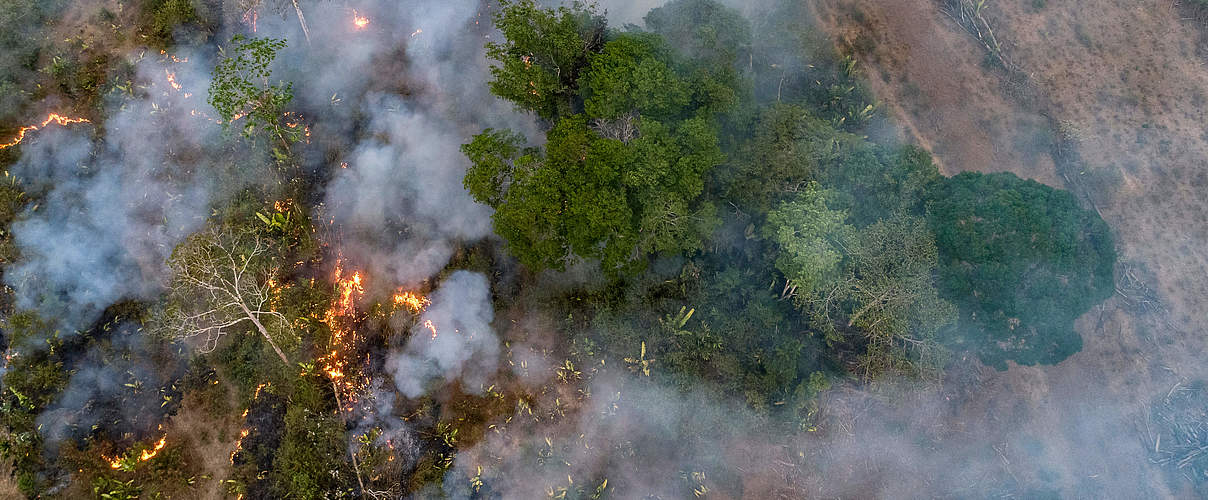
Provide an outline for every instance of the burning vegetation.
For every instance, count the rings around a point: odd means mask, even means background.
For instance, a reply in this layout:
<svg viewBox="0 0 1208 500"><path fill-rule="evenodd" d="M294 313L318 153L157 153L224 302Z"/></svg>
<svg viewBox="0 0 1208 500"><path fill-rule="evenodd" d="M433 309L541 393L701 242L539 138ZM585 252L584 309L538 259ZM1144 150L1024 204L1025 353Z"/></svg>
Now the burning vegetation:
<svg viewBox="0 0 1208 500"><path fill-rule="evenodd" d="M81 123L90 123L89 119L76 117L76 118L60 115L56 113L50 113L44 120L39 123L21 127L15 137L7 143L0 143L0 150L10 148L22 143L28 133L42 129L52 124L64 126Z"/></svg>
<svg viewBox="0 0 1208 500"><path fill-rule="evenodd" d="M944 177L923 149L872 141L880 109L861 83L855 62L816 47L799 3L779 0L756 24L712 0L676 0L650 12L640 33L610 25L604 13L580 2L556 9L520 0L502 3L454 2L431 10L403 2L241 2L219 19L187 2L136 2L152 21L179 14L179 41L150 58L99 58L112 81L92 82L90 102L100 102L96 133L33 134L40 129L92 122L52 113L0 146L6 170L62 169L43 184L0 186L11 202L0 211L0 317L6 351L0 405L6 456L30 498L64 484L66 497L407 498L444 494L454 498L785 498L853 496L828 478L860 467L834 462L867 427L826 405L847 396L892 405L891 382L939 391L955 368L1058 363L1082 346L1073 321L1111 294L1112 239L1101 218L1068 193L1003 174ZM1203 384L1178 388L1153 406L1152 461L1200 485L1208 470ZM147 365L178 369L162 381L134 368L110 377L86 351L130 353L129 344L150 345ZM164 401L152 424L126 429L116 422L145 418L116 411L75 424L101 398ZM52 310L131 309L129 336L114 336L92 316L62 319ZM885 439L896 447L884 456L916 458L910 439ZM78 16L111 20L102 32L121 32L128 14ZM878 462L874 482L896 483L894 464ZM964 435L945 434L924 440L933 454ZM30 258L46 261L45 273L16 272ZM203 104L198 69L214 64ZM917 484L946 484L947 478L922 472ZM76 440L44 430L64 421ZM944 494L978 496L977 486L964 485ZM43 79L71 69L52 60ZM66 390L80 384L96 386L98 396ZM177 379L205 380L178 392ZM156 167L136 176L130 164Z"/></svg>
<svg viewBox="0 0 1208 500"><path fill-rule="evenodd" d="M139 463L148 461L156 457L159 453L167 444L167 436L165 435L153 444L137 452L136 449L132 449L124 454L113 458L105 458L111 469L127 472L133 471Z"/></svg>
<svg viewBox="0 0 1208 500"><path fill-rule="evenodd" d="M329 352L322 358L323 370L332 383L338 405L342 411L354 411L359 395L367 383L362 371L357 369L353 375L351 364L360 347L360 339L356 330L357 319L356 301L364 295L361 272L355 271L346 277L341 264L338 259L333 278L336 289L336 297L331 306L324 315L323 322L330 328Z"/></svg>
<svg viewBox="0 0 1208 500"><path fill-rule="evenodd" d="M369 25L370 21L368 17L358 14L357 10L354 9L352 12L353 22L355 29L360 30L365 29Z"/></svg>

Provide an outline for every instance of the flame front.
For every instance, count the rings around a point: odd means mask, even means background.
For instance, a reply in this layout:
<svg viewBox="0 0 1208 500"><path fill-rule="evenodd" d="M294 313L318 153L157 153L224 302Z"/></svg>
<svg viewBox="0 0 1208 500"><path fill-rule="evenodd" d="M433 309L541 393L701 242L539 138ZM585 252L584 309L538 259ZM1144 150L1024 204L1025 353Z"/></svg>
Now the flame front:
<svg viewBox="0 0 1208 500"><path fill-rule="evenodd" d="M0 145L0 150L9 148L21 143L29 132L36 131L53 123L63 126L75 123L90 123L89 119L81 118L74 118L68 117L54 113L50 113L46 119L39 124L35 124L23 127L19 130L17 136L11 141Z"/></svg>
<svg viewBox="0 0 1208 500"><path fill-rule="evenodd" d="M356 310L356 302L364 293L361 273L357 271L347 278L343 277L342 265L338 259L334 275L337 289L337 296L331 307L325 312L323 321L330 329L329 352L323 359L323 370L331 380L340 406L343 410L352 411L356 403L364 381L348 377L346 371L350 358L349 353L355 350L359 339L351 324L355 318Z"/></svg>
<svg viewBox="0 0 1208 500"><path fill-rule="evenodd" d="M250 428L244 428L240 430L240 435L236 443L235 449L230 453L230 461L233 465L236 456L242 448L242 442L250 433ZM263 389L271 384L266 382L258 385L254 392L252 401L253 403L259 399L262 389ZM241 418L246 418L251 408L247 408L242 414Z"/></svg>
<svg viewBox="0 0 1208 500"><path fill-rule="evenodd" d="M133 450L124 454L111 458L102 456L102 458L108 462L110 468L115 470L132 471L139 462L146 462L156 457L160 451L164 449L166 445L167 434L160 438L152 448L142 450L137 457L132 454Z"/></svg>
<svg viewBox="0 0 1208 500"><path fill-rule="evenodd" d="M368 26L369 22L370 22L368 18L364 16L358 15L357 11L354 8L353 13L353 23L356 29L360 30Z"/></svg>
<svg viewBox="0 0 1208 500"><path fill-rule="evenodd" d="M400 306L405 307L415 314L425 309L430 304L430 300L426 297L420 296L411 292L401 292L394 295L393 299L396 306Z"/></svg>
<svg viewBox="0 0 1208 500"><path fill-rule="evenodd" d="M166 435L159 440L153 449L147 450L143 450L139 458L140 461L145 461L149 460L157 455L159 451L165 447L166 443Z"/></svg>
<svg viewBox="0 0 1208 500"><path fill-rule="evenodd" d="M167 69L165 69L167 80L170 86L177 91L182 91L183 87L180 83L176 82L175 73Z"/></svg>

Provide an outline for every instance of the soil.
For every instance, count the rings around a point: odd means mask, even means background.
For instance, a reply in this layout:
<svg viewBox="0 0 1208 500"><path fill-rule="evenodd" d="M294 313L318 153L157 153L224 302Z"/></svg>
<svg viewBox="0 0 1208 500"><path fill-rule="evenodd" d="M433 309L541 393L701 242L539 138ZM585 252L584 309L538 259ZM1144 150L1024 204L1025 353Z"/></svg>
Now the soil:
<svg viewBox="0 0 1208 500"><path fill-rule="evenodd" d="M1011 366L1005 373L976 367L977 390L963 390L951 377L945 390L959 396L945 418L949 438L968 439L993 447L999 457L999 476L1013 478L1017 494L1038 488L1060 491L1063 497L1179 497L1191 494L1188 484L1169 484L1148 460L1147 407L1154 397L1165 394L1176 382L1204 377L1202 331L1208 299L1208 256L1202 248L1208 233L1208 202L1201 194L1207 180L1208 133L1204 132L1208 76L1199 47L1201 31L1167 0L1058 2L1041 0L991 0L982 11L1018 72L1010 73L987 57L988 51L943 10L942 0L818 0L814 7L819 26L830 35L838 50L859 57L872 87L905 138L932 151L944 173L1006 171L1050 185L1086 193L1087 206L1097 209L1114 230L1121 261L1145 271L1170 314L1137 314L1120 295L1084 315L1076 325L1084 340L1084 350L1055 366ZM1076 142L1083 162L1060 171L1052 151L1063 136Z"/></svg>

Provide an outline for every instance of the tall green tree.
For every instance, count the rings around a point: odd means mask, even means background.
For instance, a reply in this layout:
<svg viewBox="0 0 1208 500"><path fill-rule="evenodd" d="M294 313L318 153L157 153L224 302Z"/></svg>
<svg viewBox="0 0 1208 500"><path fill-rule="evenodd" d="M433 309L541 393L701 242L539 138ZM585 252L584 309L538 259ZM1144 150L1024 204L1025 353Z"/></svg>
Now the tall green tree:
<svg viewBox="0 0 1208 500"><path fill-rule="evenodd" d="M846 327L859 329L866 342L865 351L860 360L860 366L866 377L875 377L886 371L903 368L913 372L934 373L940 369L941 352L936 337L939 330L955 321L956 309L951 303L939 297L933 277L938 263L938 254L934 239L923 219L911 216L895 216L862 229L850 249L850 275L836 290L852 304L846 316Z"/></svg>
<svg viewBox="0 0 1208 500"><path fill-rule="evenodd" d="M591 56L604 46L606 23L604 17L585 4L576 1L572 6L553 9L542 8L532 0L505 1L494 17L495 25L503 34L506 41L486 43L487 56L495 61L491 68L492 80L489 85L491 92L548 121L573 113L581 106L578 98L580 77Z"/></svg>
<svg viewBox="0 0 1208 500"><path fill-rule="evenodd" d="M849 215L845 212L828 208L825 201L834 194L821 189L817 183L810 183L794 200L782 203L779 207L768 214L763 236L775 244L779 249L775 264L797 294L803 297L810 297L818 290L837 279L845 250L843 243L855 229L843 223Z"/></svg>
<svg viewBox="0 0 1208 500"><path fill-rule="evenodd" d="M978 353L983 362L1005 370L1007 360L1026 365L1056 363L1079 351L1083 342L1073 326L1075 318L1113 294L1113 275L1116 253L1110 229L1095 212L1080 208L1072 194L1006 173L986 174L966 172L938 184L928 193L927 216L940 250L942 293L961 306L960 326L949 339L952 344Z"/></svg>
<svg viewBox="0 0 1208 500"><path fill-rule="evenodd" d="M607 271L638 268L644 256L658 252L692 251L700 248L717 223L714 204L703 198L706 172L724 160L718 140L716 116L691 97L691 84L679 71L673 55L656 35L619 32L597 46L588 33L604 32L596 13L577 4L574 8L540 9L528 1L508 4L495 20L509 41L487 46L493 57L504 65L496 67L491 91L552 122L543 148L525 147L526 139L515 132L487 130L462 147L472 164L463 182L475 199L495 208L494 227L521 261L532 268L562 268L570 258L599 259ZM540 77L557 92L518 92L514 84L522 80L541 87ZM572 84L562 78L570 67L578 76ZM533 100L538 94L562 98ZM532 55L543 49L547 55L533 59Z"/></svg>

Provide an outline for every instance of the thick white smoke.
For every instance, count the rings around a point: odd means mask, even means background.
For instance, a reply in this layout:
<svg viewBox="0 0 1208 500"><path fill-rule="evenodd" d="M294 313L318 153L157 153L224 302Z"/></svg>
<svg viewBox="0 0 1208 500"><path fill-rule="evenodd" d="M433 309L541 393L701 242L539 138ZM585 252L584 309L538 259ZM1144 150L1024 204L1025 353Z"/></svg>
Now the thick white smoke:
<svg viewBox="0 0 1208 500"><path fill-rule="evenodd" d="M28 192L45 192L41 201L30 205L12 226L13 236L21 258L5 271L5 280L15 291L18 308L37 310L66 334L86 327L108 306L123 299L147 299L159 291L166 274L164 263L177 243L200 225L209 214L207 205L215 174L202 159L219 128L187 113L205 102L170 90L164 79L169 66L145 60L138 65L140 82L158 82L144 98L115 100L107 118L103 141L93 142L93 127L86 124L40 131L23 145L22 156L11 170ZM207 78L181 71L177 77L205 89Z"/></svg>
<svg viewBox="0 0 1208 500"><path fill-rule="evenodd" d="M415 398L424 394L437 382L451 383L458 380L469 390L475 390L493 374L498 363L499 343L491 327L494 316L489 285L483 274L466 271L456 271L443 281L440 286L430 297L432 302L411 332L411 336L404 348L389 355L386 365L400 391L408 397Z"/></svg>

